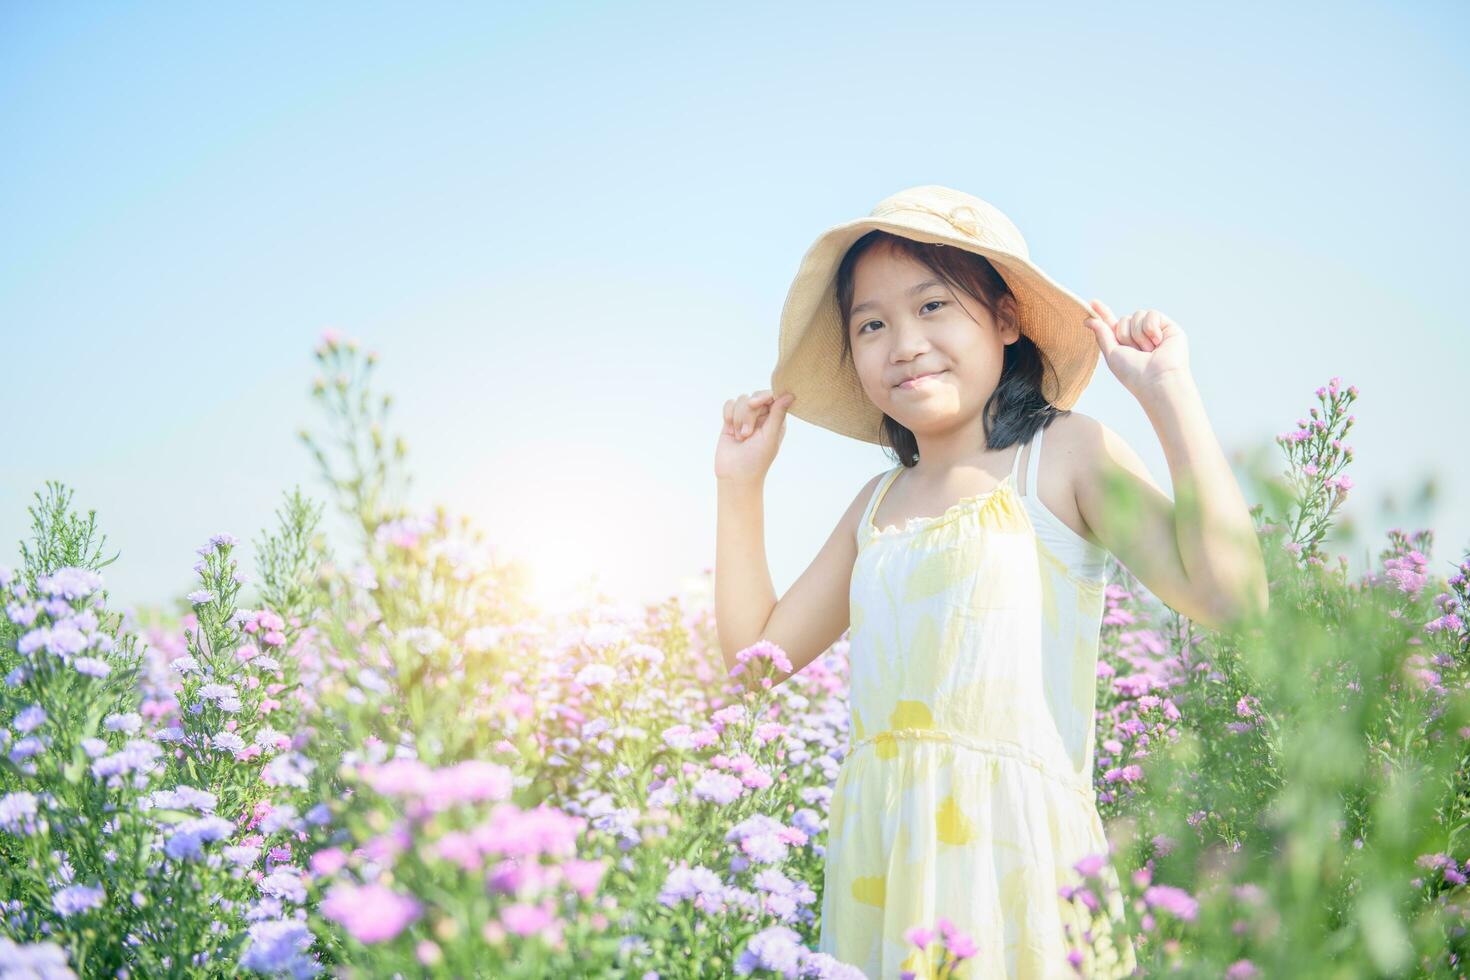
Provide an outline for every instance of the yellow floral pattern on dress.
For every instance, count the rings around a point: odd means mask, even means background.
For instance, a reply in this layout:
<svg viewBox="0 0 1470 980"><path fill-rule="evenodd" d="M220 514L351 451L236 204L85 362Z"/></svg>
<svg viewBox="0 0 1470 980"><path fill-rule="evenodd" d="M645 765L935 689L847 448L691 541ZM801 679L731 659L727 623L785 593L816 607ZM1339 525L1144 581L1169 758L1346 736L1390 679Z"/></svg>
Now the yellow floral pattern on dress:
<svg viewBox="0 0 1470 980"><path fill-rule="evenodd" d="M872 517L902 466L878 484L862 518L850 591L850 745L839 770L829 812L819 948L876 979L933 975L934 963L903 938L908 929L946 917L974 940L978 952L954 975L978 980L1074 978L1066 926L1113 938L1119 976L1134 968L1133 943L1112 925L1123 916L1118 896L1085 923L1075 905L1056 894L1060 885L1081 883L1070 865L1090 853L1107 853L1107 843L1091 786L1098 630L1104 605L1103 582L1080 575L1037 537L1038 502L1019 492L1016 470L989 493L967 498L938 516L878 527ZM1085 961L1090 976L1106 976L1105 965ZM1103 876L1117 881L1110 863Z"/></svg>
<svg viewBox="0 0 1470 980"><path fill-rule="evenodd" d="M882 876L869 876L855 879L852 886L852 894L858 901L881 908L884 906L886 879Z"/></svg>
<svg viewBox="0 0 1470 980"><path fill-rule="evenodd" d="M975 839L976 833L973 821L966 816L953 794L949 794L941 805L936 815L938 839L947 844L964 845Z"/></svg>

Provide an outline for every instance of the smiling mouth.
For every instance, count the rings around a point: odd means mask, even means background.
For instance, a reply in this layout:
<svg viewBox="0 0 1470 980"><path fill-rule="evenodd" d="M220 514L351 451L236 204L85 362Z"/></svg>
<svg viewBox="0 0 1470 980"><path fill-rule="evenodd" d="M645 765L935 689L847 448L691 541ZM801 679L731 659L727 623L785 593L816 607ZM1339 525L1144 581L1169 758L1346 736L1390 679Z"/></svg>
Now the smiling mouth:
<svg viewBox="0 0 1470 980"><path fill-rule="evenodd" d="M946 372L940 371L918 376L912 379L908 379L895 386L896 388L907 389L931 380Z"/></svg>

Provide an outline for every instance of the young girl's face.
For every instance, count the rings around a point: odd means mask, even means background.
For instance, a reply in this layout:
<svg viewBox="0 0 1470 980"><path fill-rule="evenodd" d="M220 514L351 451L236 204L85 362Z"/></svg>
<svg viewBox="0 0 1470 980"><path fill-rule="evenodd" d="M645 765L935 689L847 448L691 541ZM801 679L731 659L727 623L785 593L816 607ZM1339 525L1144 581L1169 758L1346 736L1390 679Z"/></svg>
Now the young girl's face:
<svg viewBox="0 0 1470 980"><path fill-rule="evenodd" d="M879 245L864 252L854 267L853 311L847 326L856 370L867 396L878 408L916 434L917 438L954 432L957 426L978 421L984 406L1000 379L1005 346L1019 338L1019 326L1002 329L984 305L964 292L953 290L929 269L901 252ZM932 373L936 376L909 387L899 386L909 376Z"/></svg>

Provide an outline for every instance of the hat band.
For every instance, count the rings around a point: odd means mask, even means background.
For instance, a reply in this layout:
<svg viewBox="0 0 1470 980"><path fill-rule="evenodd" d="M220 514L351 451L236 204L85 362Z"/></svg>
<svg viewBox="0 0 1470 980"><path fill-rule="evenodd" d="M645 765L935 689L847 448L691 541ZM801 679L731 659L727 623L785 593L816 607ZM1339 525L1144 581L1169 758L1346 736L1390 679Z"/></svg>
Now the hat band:
<svg viewBox="0 0 1470 980"><path fill-rule="evenodd" d="M980 217L976 209L968 205L960 205L945 211L938 210L917 202L897 202L889 205L881 205L873 210L869 216L878 217L901 211L910 211L926 213L940 218L961 232L978 240L986 238L990 228L981 224Z"/></svg>

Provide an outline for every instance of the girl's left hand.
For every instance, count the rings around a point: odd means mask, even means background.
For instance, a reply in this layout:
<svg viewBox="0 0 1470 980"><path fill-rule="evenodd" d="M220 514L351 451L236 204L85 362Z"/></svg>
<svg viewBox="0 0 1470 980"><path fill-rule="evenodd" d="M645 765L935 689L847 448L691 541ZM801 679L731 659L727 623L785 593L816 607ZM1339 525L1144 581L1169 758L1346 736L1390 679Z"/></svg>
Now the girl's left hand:
<svg viewBox="0 0 1470 980"><path fill-rule="evenodd" d="M1092 330L1109 369L1135 397L1140 397L1165 376L1176 373L1189 374L1187 338L1181 328L1167 316L1156 310L1139 310L1121 319L1116 318L1105 304L1095 298L1090 304L1097 315L1085 319L1084 324Z"/></svg>

